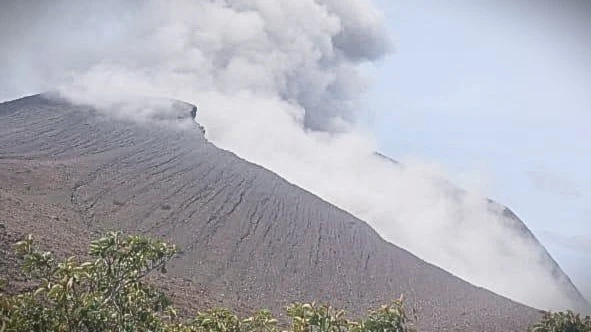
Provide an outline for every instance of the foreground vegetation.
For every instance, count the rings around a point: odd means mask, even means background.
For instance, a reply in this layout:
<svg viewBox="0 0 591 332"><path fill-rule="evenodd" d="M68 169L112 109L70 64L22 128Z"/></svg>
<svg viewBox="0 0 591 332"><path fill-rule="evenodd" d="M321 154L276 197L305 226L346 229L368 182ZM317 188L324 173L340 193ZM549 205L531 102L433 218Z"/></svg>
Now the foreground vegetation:
<svg viewBox="0 0 591 332"><path fill-rule="evenodd" d="M36 250L31 235L15 245L17 253L23 257L23 272L32 282L34 287L15 296L3 295L0 288L0 332L17 331L155 331L244 332L276 332L280 331L307 332L399 332L416 331L413 321L406 313L402 299L395 300L390 304L369 312L367 316L358 322L346 318L344 311L338 311L326 305L296 303L286 308L288 321L281 323L267 310L261 310L246 318L242 318L228 310L219 308L199 313L192 319L181 319L165 294L144 279L152 272L166 273L166 263L177 253L174 246L140 236L126 236L116 231L91 243L89 253L91 260L83 262L74 256L60 262L50 253ZM538 332L591 332L591 321L569 312L565 313L546 314L541 322L530 330Z"/></svg>

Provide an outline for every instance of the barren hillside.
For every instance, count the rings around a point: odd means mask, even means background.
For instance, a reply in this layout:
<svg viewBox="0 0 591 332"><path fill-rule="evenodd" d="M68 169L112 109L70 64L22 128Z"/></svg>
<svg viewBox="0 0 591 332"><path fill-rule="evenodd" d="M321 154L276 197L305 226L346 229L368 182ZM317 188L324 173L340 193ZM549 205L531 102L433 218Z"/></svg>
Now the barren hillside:
<svg viewBox="0 0 591 332"><path fill-rule="evenodd" d="M247 162L207 142L198 126L191 121L191 105L179 103L173 105L178 111L152 114L147 121L117 118L84 106L73 106L64 101L32 96L0 105L0 219L4 226L2 238L14 238L14 234L35 233L44 246L67 254L80 252L91 239L106 229L119 229L158 236L178 245L183 251L171 266L171 278L183 281L185 285L170 287L172 292L190 302L193 291L197 302L201 295L196 290L209 293L214 302L233 307L269 307L276 311L289 301L327 300L356 314L403 294L411 306L417 307L423 331L518 331L539 318L537 311L471 285L385 241L364 222L293 185L267 170ZM11 274L13 266L0 263L0 274ZM5 261L7 251L2 246L0 261Z"/></svg>

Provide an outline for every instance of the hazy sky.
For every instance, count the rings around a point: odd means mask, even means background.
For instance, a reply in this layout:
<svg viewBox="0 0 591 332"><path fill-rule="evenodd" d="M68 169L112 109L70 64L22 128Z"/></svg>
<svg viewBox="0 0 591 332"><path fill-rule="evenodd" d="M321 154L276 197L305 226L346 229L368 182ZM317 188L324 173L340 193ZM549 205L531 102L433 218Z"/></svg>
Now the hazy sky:
<svg viewBox="0 0 591 332"><path fill-rule="evenodd" d="M588 287L591 273L588 268L591 257L591 94L591 23L585 20L591 16L590 8L575 1L562 2L560 7L539 1L534 6L521 2L483 1L479 2L427 0L377 0L378 6L385 11L388 27L394 38L395 52L378 66L374 74L376 79L366 100L375 112L369 122L378 134L381 151L393 157L414 156L440 163L465 187L481 190L491 197L507 205L523 219L589 299L591 291Z"/></svg>

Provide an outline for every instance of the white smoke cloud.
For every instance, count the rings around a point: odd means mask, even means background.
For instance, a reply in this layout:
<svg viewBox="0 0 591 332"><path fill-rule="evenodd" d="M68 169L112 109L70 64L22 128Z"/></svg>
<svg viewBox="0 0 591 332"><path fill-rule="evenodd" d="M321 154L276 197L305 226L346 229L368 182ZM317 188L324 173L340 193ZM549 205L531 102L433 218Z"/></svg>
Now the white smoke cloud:
<svg viewBox="0 0 591 332"><path fill-rule="evenodd" d="M110 1L88 3L69 0L60 0L49 6L33 1L16 2L6 6L0 18L0 60L3 77L0 87L0 98L11 98L20 94L59 87L72 100L101 106L133 96L155 96L176 98L199 105L198 121L206 127L208 139L250 161L261 165L368 222L386 239L471 282L523 303L546 309L563 309L574 306L553 279L547 262L539 262L543 251L510 227L510 221L494 211L483 197L455 191L442 181L443 172L422 162L408 162L402 167L375 155L376 146L371 135L355 127L355 118L363 109L356 100L365 87L359 68L364 62L380 59L390 48L381 13L367 0L232 0L170 1L150 0L121 3Z"/></svg>

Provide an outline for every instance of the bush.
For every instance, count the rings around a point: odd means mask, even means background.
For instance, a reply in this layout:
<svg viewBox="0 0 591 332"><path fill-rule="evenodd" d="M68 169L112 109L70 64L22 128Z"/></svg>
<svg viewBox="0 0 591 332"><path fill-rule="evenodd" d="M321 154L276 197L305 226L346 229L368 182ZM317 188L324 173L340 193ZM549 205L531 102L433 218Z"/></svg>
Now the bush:
<svg viewBox="0 0 591 332"><path fill-rule="evenodd" d="M27 237L14 246L23 259L22 272L34 282L34 288L14 296L3 295L0 288L0 332L17 331L164 331L187 332L279 332L278 322L268 310L261 310L245 320L225 309L218 308L199 313L192 320L181 320L165 294L143 279L152 272L166 273L166 263L177 253L174 246L140 236L126 236L119 232L113 232L91 243L89 253L91 261L81 262L77 257L71 257L59 262L48 252L41 252L35 248L32 236ZM287 307L288 331L297 332L404 332L415 331L412 320L407 315L401 298L370 313L364 319L357 321L347 319L344 311L335 310L328 305L319 305L315 303L296 303ZM534 332L591 332L591 318L569 312L546 313L541 321L528 331Z"/></svg>
<svg viewBox="0 0 591 332"><path fill-rule="evenodd" d="M17 331L133 331L224 332L279 332L278 322L268 310L261 310L245 320L225 309L215 309L198 313L194 319L183 321L177 317L176 311L164 294L144 280L147 275L155 271L166 273L166 263L177 253L174 246L140 236L126 236L119 232L113 232L91 243L89 253L90 261L82 262L74 256L58 262L50 252L41 252L35 248L31 235L15 245L17 253L23 257L23 272L36 285L30 290L14 296L7 296L0 293L0 332ZM412 331L401 299L368 314L367 318L359 322L348 320L343 311L337 311L327 305L307 304L293 304L287 308L287 316L291 319L288 331L299 332L401 332Z"/></svg>
<svg viewBox="0 0 591 332"><path fill-rule="evenodd" d="M165 321L174 313L167 298L155 288L143 281L144 277L154 270L165 271L166 262L175 254L175 247L159 241L154 241L138 236L124 236L120 233L110 233L105 237L91 243L89 254L93 260L81 263L77 258L71 257L58 263L50 252L39 252L33 245L33 240L31 236L16 244L16 251L24 257L23 272L37 284L34 290L11 297L0 296L0 331L108 331L161 330L165 325Z"/></svg>
<svg viewBox="0 0 591 332"><path fill-rule="evenodd" d="M545 313L541 321L530 329L531 332L591 332L591 318L588 316L582 319L580 315L568 310L567 312L559 312L555 313L549 312Z"/></svg>

